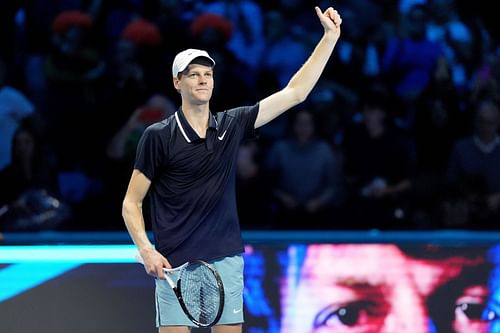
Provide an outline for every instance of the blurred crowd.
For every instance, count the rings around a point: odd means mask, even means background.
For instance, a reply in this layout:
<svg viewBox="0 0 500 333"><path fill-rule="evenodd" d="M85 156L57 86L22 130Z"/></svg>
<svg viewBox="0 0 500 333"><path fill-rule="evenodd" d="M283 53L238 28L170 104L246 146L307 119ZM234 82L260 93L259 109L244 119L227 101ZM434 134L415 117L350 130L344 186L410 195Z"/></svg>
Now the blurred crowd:
<svg viewBox="0 0 500 333"><path fill-rule="evenodd" d="M491 230L500 228L500 38L491 3L454 0L358 0L319 1L277 0L55 0L9 1L0 3L0 230L122 230L121 204L133 166L137 141L145 127L174 113L181 101L172 84L171 63L176 53L189 47L206 49L216 61L214 94L210 105L212 112L254 103L285 86L310 53L323 32L313 8L333 5L343 17L342 36L322 77L306 101L257 131L258 139L243 143L237 162L237 197L242 229L362 229L403 230L452 228Z"/></svg>

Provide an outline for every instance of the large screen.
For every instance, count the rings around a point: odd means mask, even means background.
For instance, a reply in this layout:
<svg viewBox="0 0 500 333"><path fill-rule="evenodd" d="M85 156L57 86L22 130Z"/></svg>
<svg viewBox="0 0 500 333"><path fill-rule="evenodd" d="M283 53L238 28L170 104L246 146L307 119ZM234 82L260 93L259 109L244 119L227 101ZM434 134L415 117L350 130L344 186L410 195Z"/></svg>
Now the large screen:
<svg viewBox="0 0 500 333"><path fill-rule="evenodd" d="M474 333L500 333L500 244L469 243L445 244L414 244L404 245L393 242L375 243L332 243L328 242L296 243L290 242L270 243L266 241L246 244L244 280L245 322L243 331L250 333L441 333L445 332ZM134 259L135 248L131 245L83 245L77 247L53 245L49 246L0 246L0 332L18 333L32 331L59 333L72 331L100 333L117 331L121 333L156 332L154 324L154 282ZM209 329L195 329L191 332L209 332Z"/></svg>
<svg viewBox="0 0 500 333"><path fill-rule="evenodd" d="M460 246L418 245L404 246L393 244L291 244L281 248L257 246L246 246L246 282L245 299L247 318L247 332L316 333L328 332L349 333L406 332L413 333L452 332L469 333L500 332L500 246Z"/></svg>

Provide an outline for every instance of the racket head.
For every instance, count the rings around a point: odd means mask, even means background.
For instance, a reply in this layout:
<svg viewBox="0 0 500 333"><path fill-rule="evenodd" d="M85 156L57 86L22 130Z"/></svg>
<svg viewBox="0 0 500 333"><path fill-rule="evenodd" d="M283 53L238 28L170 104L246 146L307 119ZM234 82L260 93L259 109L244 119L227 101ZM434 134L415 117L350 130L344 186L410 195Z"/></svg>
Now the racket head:
<svg viewBox="0 0 500 333"><path fill-rule="evenodd" d="M179 278L177 281L177 288L180 304L187 316L193 323L199 327L210 327L216 324L221 317L224 303L224 289L222 280L219 274L211 265L204 261L200 260L196 260L181 268L179 274Z"/></svg>

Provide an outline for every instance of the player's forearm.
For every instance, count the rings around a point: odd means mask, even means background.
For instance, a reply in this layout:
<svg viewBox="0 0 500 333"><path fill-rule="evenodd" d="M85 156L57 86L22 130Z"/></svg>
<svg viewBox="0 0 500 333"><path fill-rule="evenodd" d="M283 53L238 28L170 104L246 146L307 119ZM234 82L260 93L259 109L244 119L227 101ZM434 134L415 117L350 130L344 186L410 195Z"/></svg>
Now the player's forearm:
<svg viewBox="0 0 500 333"><path fill-rule="evenodd" d="M301 102L305 100L319 79L332 53L338 39L333 32L325 32L325 33L317 45L311 55L303 65L292 78L285 89L292 90L298 101Z"/></svg>
<svg viewBox="0 0 500 333"><path fill-rule="evenodd" d="M317 82L323 71L333 50L338 38L333 32L326 32L323 36L308 59L292 78L284 89L260 101L260 109L255 124L256 129L274 119L281 114L305 100Z"/></svg>
<svg viewBox="0 0 500 333"><path fill-rule="evenodd" d="M148 238L145 228L145 225L142 212L142 204L133 202L124 201L122 209L122 215L126 225L128 231L134 243L137 247L140 252L147 249L151 249L152 245Z"/></svg>

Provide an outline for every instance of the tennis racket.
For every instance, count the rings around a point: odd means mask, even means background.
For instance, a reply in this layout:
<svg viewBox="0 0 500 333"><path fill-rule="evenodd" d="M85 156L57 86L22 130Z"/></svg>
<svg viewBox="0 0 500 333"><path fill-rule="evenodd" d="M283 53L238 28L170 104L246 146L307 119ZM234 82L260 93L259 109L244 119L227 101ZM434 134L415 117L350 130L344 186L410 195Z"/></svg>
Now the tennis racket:
<svg viewBox="0 0 500 333"><path fill-rule="evenodd" d="M221 277L215 269L205 261L198 260L187 262L180 266L170 269L164 268L166 280L174 292L184 313L197 327L210 327L216 324L221 317L224 303L224 289ZM175 271L178 277L176 282L171 276ZM138 260L143 263L142 258L137 256Z"/></svg>

